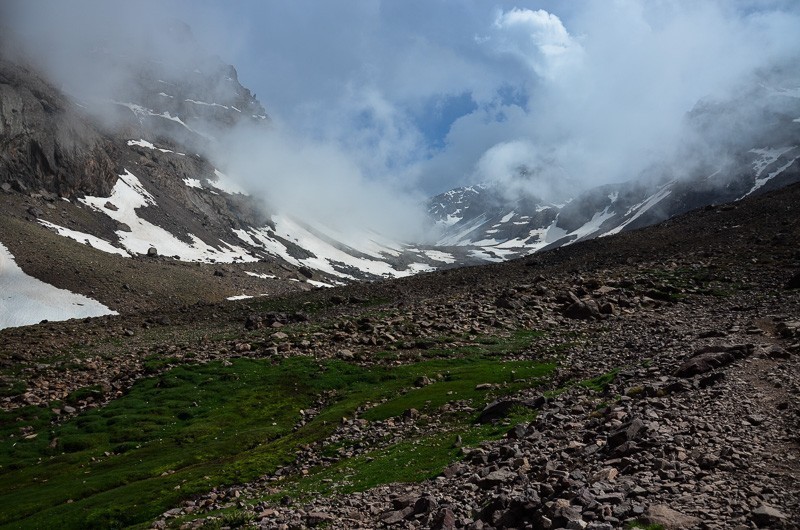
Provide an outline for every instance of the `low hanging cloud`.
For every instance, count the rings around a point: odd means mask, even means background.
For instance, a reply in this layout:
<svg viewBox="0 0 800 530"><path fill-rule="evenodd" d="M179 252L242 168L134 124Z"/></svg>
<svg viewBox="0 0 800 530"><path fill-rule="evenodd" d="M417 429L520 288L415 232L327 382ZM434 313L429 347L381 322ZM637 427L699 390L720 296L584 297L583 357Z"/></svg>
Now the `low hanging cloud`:
<svg viewBox="0 0 800 530"><path fill-rule="evenodd" d="M700 157L720 157L713 144L730 144L732 135L748 136L748 128L732 131L721 127L704 130L706 150L694 152L694 160L679 160L676 153L686 153L686 116L703 98L729 99L746 84L759 83L759 70L763 74L800 58L800 35L789 27L800 27L800 5L783 2L609 2L590 1L571 3L564 19L542 10L515 8L498 13L490 30L475 39L487 52L512 59L530 74L524 104L483 102L478 111L460 118L453 126L445 149L428 162L435 172L459 163L462 171L471 159L470 179L494 181L514 194L524 192L556 200L593 185L632 179L657 162L673 166L674 174L688 174L690 165L702 165ZM746 104L757 107L765 101L751 100ZM543 179L530 179L530 173L541 174Z"/></svg>
<svg viewBox="0 0 800 530"><path fill-rule="evenodd" d="M211 156L217 161L249 191L265 201L270 212L293 216L298 220L334 233L361 237L373 232L401 240L417 240L424 232L423 197L384 180L370 179L362 170L358 160L332 143L296 136L278 123L267 129L242 125L221 137Z"/></svg>
<svg viewBox="0 0 800 530"><path fill-rule="evenodd" d="M180 71L193 47L175 44L173 36L152 29L154 22L178 17L194 27L195 44L237 66L242 83L257 93L276 124L265 137L238 131L214 154L250 187L260 190L274 208L334 220L349 216L369 226L412 226L422 197L483 180L498 183L510 197L529 193L556 202L593 185L632 179L657 163L686 176L747 134L757 119L763 98L739 98L750 108L738 110L737 129L709 124L700 137L686 126L686 115L701 101L727 101L765 82L781 87L791 77L800 56L800 3L790 0L669 0L656 2L631 0L520 1L515 4L479 2L455 4L442 0L318 2L314 0L199 3L180 0L138 3L79 1L73 2L6 2L4 18L13 27L30 29L31 43L60 82L100 91L125 87L125 70L113 72L89 86L72 52L98 34L109 45L133 54L164 53L163 69ZM147 46L129 46L129 36L146 37Z"/></svg>

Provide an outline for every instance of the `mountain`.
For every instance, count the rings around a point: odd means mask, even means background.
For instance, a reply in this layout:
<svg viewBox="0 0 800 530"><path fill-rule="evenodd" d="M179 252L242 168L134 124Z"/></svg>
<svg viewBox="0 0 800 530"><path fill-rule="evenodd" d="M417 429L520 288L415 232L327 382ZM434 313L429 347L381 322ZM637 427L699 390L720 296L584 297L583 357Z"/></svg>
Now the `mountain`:
<svg viewBox="0 0 800 530"><path fill-rule="evenodd" d="M147 53L127 53L123 44L92 46L77 75L55 83L45 66L23 54L4 53L0 61L0 233L8 264L14 262L25 274L96 301L109 311L125 312L229 298L258 296L412 275L422 272L516 258L547 249L647 226L699 207L731 201L782 187L800 179L800 98L792 69L770 71L725 100L701 100L686 118L687 142L673 160L655 163L632 181L598 186L553 204L533 195L512 197L501 186L484 184L453 190L430 199L428 209L433 239L419 242L396 241L367 229L343 230L309 217L291 216L270 205L280 204L280 197L251 194L246 182L226 167L220 152L236 133L270 134L272 125L267 112L255 96L239 82L235 68L198 48L188 27L172 22L168 29L169 47Z"/></svg>
<svg viewBox="0 0 800 530"><path fill-rule="evenodd" d="M657 524L667 528L795 528L800 517L797 390L800 386L800 220L796 214L800 184L728 204L696 210L654 226L548 250L520 260L257 299L188 306L0 330L0 525L16 528L222 527L311 528L582 528L600 530Z"/></svg>
<svg viewBox="0 0 800 530"><path fill-rule="evenodd" d="M189 29L179 24L173 31L177 44L191 49L178 64L98 46L93 48L77 85L109 77L115 81L101 90L52 83L35 60L0 53L0 242L26 273L61 288L95 298L114 310L153 307L165 299L181 303L277 293L355 281L410 275L456 261L447 254L412 245L403 245L366 230L358 234L337 232L328 226L274 212L260 198L249 194L235 177L214 162L221 138L240 127L269 131L270 117L252 93L240 84L234 67L195 49ZM155 288L144 280L154 269L162 271L166 261L179 278ZM206 289L186 287L195 282L206 283ZM47 237L50 232L64 237L63 241ZM85 261L104 265L79 267ZM114 271L126 271L119 279Z"/></svg>
<svg viewBox="0 0 800 530"><path fill-rule="evenodd" d="M455 189L431 198L427 206L430 217L440 230L436 245L460 248L471 256L488 261L512 259L538 251L648 226L700 207L734 201L783 187L800 179L800 82L789 81L790 88L784 88L786 80L781 78L784 84L772 79L725 101L701 101L686 118L688 133L692 139L706 139L707 145L691 144L681 150L679 158L652 166L634 180L594 187L558 204L549 203L535 196L509 198L506 190L492 183ZM721 138L713 138L720 130L737 132ZM699 158L696 151L707 150Z"/></svg>

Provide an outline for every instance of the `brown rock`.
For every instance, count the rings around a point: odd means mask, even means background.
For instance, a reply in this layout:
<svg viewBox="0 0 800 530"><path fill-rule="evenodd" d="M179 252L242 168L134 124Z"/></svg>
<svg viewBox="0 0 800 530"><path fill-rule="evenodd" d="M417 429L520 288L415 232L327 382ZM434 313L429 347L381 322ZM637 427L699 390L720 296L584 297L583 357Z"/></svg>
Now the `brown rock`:
<svg viewBox="0 0 800 530"><path fill-rule="evenodd" d="M651 505L645 512L643 516L644 522L648 524L659 525L663 526L664 530L685 530L696 526L701 522L699 518L686 515L670 508L665 505Z"/></svg>

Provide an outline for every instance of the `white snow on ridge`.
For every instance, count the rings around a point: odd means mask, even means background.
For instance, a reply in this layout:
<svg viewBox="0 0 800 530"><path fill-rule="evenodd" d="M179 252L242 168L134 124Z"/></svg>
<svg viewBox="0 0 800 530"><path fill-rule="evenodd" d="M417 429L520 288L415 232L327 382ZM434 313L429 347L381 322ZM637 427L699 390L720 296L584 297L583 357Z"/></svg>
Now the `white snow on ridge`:
<svg viewBox="0 0 800 530"><path fill-rule="evenodd" d="M186 186L194 188L203 189L201 182L198 179L186 178L182 180Z"/></svg>
<svg viewBox="0 0 800 530"><path fill-rule="evenodd" d="M645 201L634 206L628 210L628 214L635 211L636 213L630 218L623 223L608 231L599 236L603 237L619 233L627 226L637 219L662 200L671 194L672 190L668 189L669 185L673 183L671 182L664 185L659 191L652 195Z"/></svg>
<svg viewBox="0 0 800 530"><path fill-rule="evenodd" d="M248 253L245 249L220 242L221 246L227 248L215 248L207 244L191 233L187 236L193 241L189 243L180 240L168 231L139 217L135 210L156 204L155 199L144 187L135 175L126 169L124 174L120 176L112 191L111 197L87 197L80 199L81 202L119 222L124 223L130 227L130 232L120 230L116 232L123 247L136 254L146 254L151 246L156 248L161 255L176 256L183 261L206 262L252 262L258 259ZM107 201L118 207L116 212L103 207Z"/></svg>
<svg viewBox="0 0 800 530"><path fill-rule="evenodd" d="M436 223L443 226L448 227L453 225L461 221L464 217L459 217L457 214L461 212L461 208L453 214L447 214L447 218L439 220Z"/></svg>
<svg viewBox="0 0 800 530"><path fill-rule="evenodd" d="M753 161L753 168L755 171L755 177L760 177L764 170L770 165L777 161L784 154L796 148L796 146L788 146L790 147L754 149L749 151L759 156Z"/></svg>
<svg viewBox="0 0 800 530"><path fill-rule="evenodd" d="M113 103L123 106L131 110L136 116L150 116L163 118L178 123L191 132L205 138L209 138L208 136L191 128L177 116L173 116L168 112L157 113L152 110L136 104L123 102L113 101Z"/></svg>
<svg viewBox="0 0 800 530"><path fill-rule="evenodd" d="M615 216L615 212L609 212L609 207L607 207L601 212L596 212L588 222L579 228L568 234L578 236L567 244L570 244L592 234L593 234L600 230L602 224L609 219Z"/></svg>
<svg viewBox="0 0 800 530"><path fill-rule="evenodd" d="M776 171L769 173L766 177L760 178L756 178L753 186L750 191L743 196L738 200L740 200L750 195L765 185L769 181L775 177L782 173L798 160L800 156L798 156L789 160L786 164L776 169Z"/></svg>
<svg viewBox="0 0 800 530"><path fill-rule="evenodd" d="M452 235L445 236L437 241L437 246L467 246L472 244L468 237L470 233L477 230L488 222L485 215L482 215L472 220L457 233Z"/></svg>
<svg viewBox="0 0 800 530"><path fill-rule="evenodd" d="M232 179L230 177L216 169L214 171L217 177L217 181L208 181L210 185L218 189L231 195L237 194L248 195L248 193Z"/></svg>
<svg viewBox="0 0 800 530"><path fill-rule="evenodd" d="M58 288L25 274L15 261L13 256L4 245L0 244L0 329L39 323L43 320L50 320L54 321L108 315L116 315L117 313L93 299Z"/></svg>
<svg viewBox="0 0 800 530"><path fill-rule="evenodd" d="M71 239L104 252L116 254L126 257L130 256L125 250L114 246L107 240L85 233L69 229L44 220L39 219L38 222L44 226L53 229L60 235Z"/></svg>
<svg viewBox="0 0 800 530"><path fill-rule="evenodd" d="M483 249L472 249L468 252L470 256L484 261L493 262L502 262L506 259L502 256L497 256L496 250L492 248L485 248Z"/></svg>
<svg viewBox="0 0 800 530"><path fill-rule="evenodd" d="M514 210L506 215L500 220L500 224L506 223L512 219L516 214L516 213Z"/></svg>
<svg viewBox="0 0 800 530"><path fill-rule="evenodd" d="M445 252L434 250L424 250L420 252L429 258L429 259L440 262L448 264L455 263L456 261L455 257L451 254Z"/></svg>
<svg viewBox="0 0 800 530"><path fill-rule="evenodd" d="M232 230L238 237L250 245L260 248L296 266L304 266L345 279L355 279L352 275L340 271L332 264L335 262L375 276L392 277L405 277L422 271L434 270L428 264L414 263L404 270L398 270L382 260L354 256L337 247L290 218L275 214L272 218L275 228L274 232L268 228L244 230ZM287 248L278 238L288 241L311 253L314 257L298 258L293 256Z"/></svg>
<svg viewBox="0 0 800 530"><path fill-rule="evenodd" d="M229 107L221 104L215 103L211 103L193 100L194 99L186 99L183 101L199 105L205 106L220 107L227 110L229 109Z"/></svg>

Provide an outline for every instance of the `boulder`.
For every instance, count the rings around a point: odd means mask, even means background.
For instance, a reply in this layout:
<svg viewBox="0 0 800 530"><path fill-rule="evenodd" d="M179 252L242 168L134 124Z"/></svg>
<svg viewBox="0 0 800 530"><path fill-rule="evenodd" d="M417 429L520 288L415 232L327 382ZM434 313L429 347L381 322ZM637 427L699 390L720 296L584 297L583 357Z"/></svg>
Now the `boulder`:
<svg viewBox="0 0 800 530"><path fill-rule="evenodd" d="M708 372L714 369L722 367L751 354L755 350L754 345L750 344L744 345L716 345L705 347L700 349L689 359L680 365L674 374L679 377L691 377Z"/></svg>
<svg viewBox="0 0 800 530"><path fill-rule="evenodd" d="M701 522L699 518L687 515L670 508L665 505L659 504L648 507L643 516L644 523L654 525L661 525L666 530L685 530L696 526Z"/></svg>

